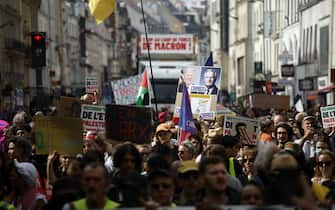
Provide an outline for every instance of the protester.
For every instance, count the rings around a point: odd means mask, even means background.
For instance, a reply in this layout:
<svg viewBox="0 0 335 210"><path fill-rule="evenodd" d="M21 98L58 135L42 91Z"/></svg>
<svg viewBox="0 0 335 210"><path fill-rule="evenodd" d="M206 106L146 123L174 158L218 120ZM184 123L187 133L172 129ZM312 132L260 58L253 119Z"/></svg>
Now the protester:
<svg viewBox="0 0 335 210"><path fill-rule="evenodd" d="M275 128L275 138L277 142L277 144L280 149L284 149L284 145L289 141L293 142L293 130L291 126L289 124L285 123L278 123Z"/></svg>
<svg viewBox="0 0 335 210"><path fill-rule="evenodd" d="M201 201L198 205L202 207L202 208L211 206L213 207L217 207L221 205L234 204L239 204L239 193L232 189L227 186L227 177L228 173L225 164L224 160L216 156L211 156L205 158L200 162L199 169L200 174L203 180L204 192L204 196Z"/></svg>
<svg viewBox="0 0 335 210"><path fill-rule="evenodd" d="M160 206L171 207L176 207L176 205L173 201L173 197L175 190L175 183L173 178L169 171L162 170L158 170L150 173L148 177L149 193L149 198Z"/></svg>
<svg viewBox="0 0 335 210"><path fill-rule="evenodd" d="M265 205L265 202L264 193L261 187L256 184L251 182L244 186L244 187L241 193L240 204L246 205L250 205L254 206L261 207Z"/></svg>
<svg viewBox="0 0 335 210"><path fill-rule="evenodd" d="M82 183L82 187L85 193L85 198L68 203L64 205L63 210L73 210L94 209L113 209L118 208L120 204L108 199L106 195L108 191L109 183L108 173L105 167L100 163L90 163L86 165L83 171Z"/></svg>
<svg viewBox="0 0 335 210"><path fill-rule="evenodd" d="M181 163L180 167L178 169L178 181L181 187L181 192L178 194L176 204L182 206L187 206L194 205L196 201L196 197L198 192L201 188L199 173L198 165L195 161L191 160L187 161L185 161Z"/></svg>

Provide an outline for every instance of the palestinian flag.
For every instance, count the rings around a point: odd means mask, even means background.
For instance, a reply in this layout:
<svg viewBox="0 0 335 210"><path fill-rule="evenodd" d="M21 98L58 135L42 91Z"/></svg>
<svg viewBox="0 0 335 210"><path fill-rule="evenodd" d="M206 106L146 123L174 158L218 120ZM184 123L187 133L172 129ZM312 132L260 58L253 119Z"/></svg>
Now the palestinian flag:
<svg viewBox="0 0 335 210"><path fill-rule="evenodd" d="M141 83L140 86L137 97L136 105L140 106L143 105L148 105L149 103L149 96L148 81L147 72L148 71L144 70Z"/></svg>

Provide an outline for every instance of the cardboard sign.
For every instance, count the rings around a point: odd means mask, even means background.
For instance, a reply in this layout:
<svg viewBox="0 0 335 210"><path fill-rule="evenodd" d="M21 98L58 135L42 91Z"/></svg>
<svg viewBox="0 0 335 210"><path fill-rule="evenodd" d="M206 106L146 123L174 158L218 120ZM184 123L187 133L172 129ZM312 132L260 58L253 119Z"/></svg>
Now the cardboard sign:
<svg viewBox="0 0 335 210"><path fill-rule="evenodd" d="M273 108L276 109L282 109L286 110L290 108L290 96L276 95L256 94L251 96L251 100L250 102L252 107L256 108L269 109Z"/></svg>
<svg viewBox="0 0 335 210"><path fill-rule="evenodd" d="M57 113L59 117L75 117L79 118L80 117L81 109L81 103L80 99L72 97L67 97L61 96L60 99L57 110L59 111Z"/></svg>
<svg viewBox="0 0 335 210"><path fill-rule="evenodd" d="M181 75L188 89L189 94L190 98L192 113L194 118L198 118L199 116L203 119L213 119L213 114L216 110L217 96L220 90L221 80L221 68L208 66L189 66L182 69ZM182 91L179 86L176 98L175 109L174 114L174 118L178 118L181 103L182 95Z"/></svg>
<svg viewBox="0 0 335 210"><path fill-rule="evenodd" d="M89 131L97 131L104 132L105 130L105 108L104 106L100 106L83 104L82 106L81 113L81 118L83 121L83 126L84 130Z"/></svg>
<svg viewBox="0 0 335 210"><path fill-rule="evenodd" d="M35 125L36 145L36 154L48 154L54 150L61 154L72 154L74 155L82 151L82 120L79 118L52 117L49 116L47 117L35 117L34 120Z"/></svg>
<svg viewBox="0 0 335 210"><path fill-rule="evenodd" d="M259 120L242 117L226 116L225 117L223 129L223 135L227 135L236 136L240 138L242 142L242 144L255 145L257 142L257 137L259 130Z"/></svg>
<svg viewBox="0 0 335 210"><path fill-rule="evenodd" d="M111 82L112 87L115 101L116 104L122 105L126 105L135 104L136 102L138 92L143 74L140 74L135 76L129 77L125 79L117 80Z"/></svg>
<svg viewBox="0 0 335 210"><path fill-rule="evenodd" d="M137 144L149 143L151 140L152 115L152 108L130 106L112 105L106 105L106 137L112 139L120 141L130 141Z"/></svg>
<svg viewBox="0 0 335 210"><path fill-rule="evenodd" d="M90 73L92 74L87 74L86 76L85 83L86 93L92 93L97 92L98 94L99 90L99 87L98 78L97 74Z"/></svg>
<svg viewBox="0 0 335 210"><path fill-rule="evenodd" d="M322 121L323 128L335 127L335 105L331 105L333 106L320 107L320 109Z"/></svg>

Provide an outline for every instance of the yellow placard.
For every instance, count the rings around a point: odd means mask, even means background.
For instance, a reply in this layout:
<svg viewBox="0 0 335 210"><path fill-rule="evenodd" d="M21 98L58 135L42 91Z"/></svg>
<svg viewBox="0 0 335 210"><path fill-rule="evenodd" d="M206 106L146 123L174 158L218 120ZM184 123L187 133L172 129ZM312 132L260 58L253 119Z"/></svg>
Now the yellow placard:
<svg viewBox="0 0 335 210"><path fill-rule="evenodd" d="M58 117L49 117L35 117L34 120L35 125L36 145L36 154L48 154L54 150L61 154L76 154L82 152L82 120L78 118Z"/></svg>

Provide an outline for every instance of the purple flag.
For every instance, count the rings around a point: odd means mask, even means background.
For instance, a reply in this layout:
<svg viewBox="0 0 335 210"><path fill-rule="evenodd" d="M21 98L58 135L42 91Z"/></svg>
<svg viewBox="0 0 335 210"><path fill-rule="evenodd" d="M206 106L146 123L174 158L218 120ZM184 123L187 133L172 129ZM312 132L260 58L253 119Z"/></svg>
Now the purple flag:
<svg viewBox="0 0 335 210"><path fill-rule="evenodd" d="M179 121L180 133L179 143L181 143L186 139L192 134L196 134L197 132L193 119L191 107L189 96L186 85L183 81L182 83L182 89L183 91L182 100L181 104Z"/></svg>

